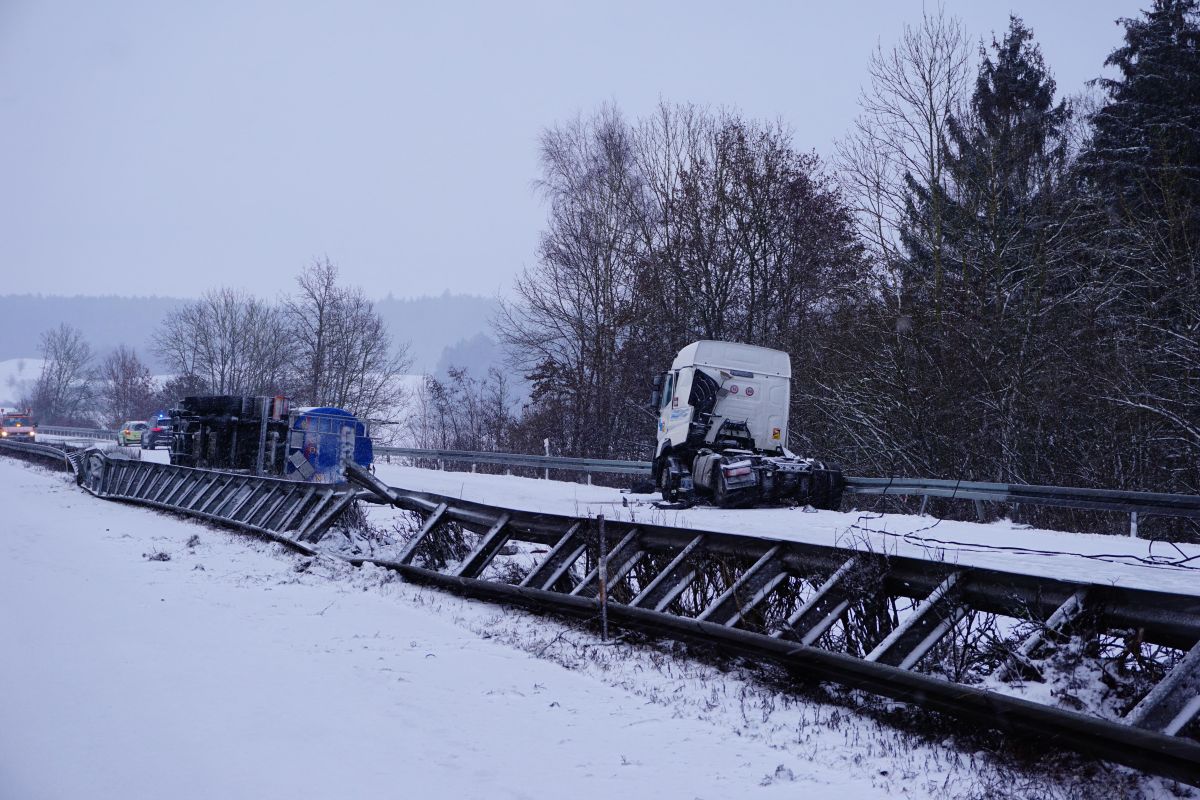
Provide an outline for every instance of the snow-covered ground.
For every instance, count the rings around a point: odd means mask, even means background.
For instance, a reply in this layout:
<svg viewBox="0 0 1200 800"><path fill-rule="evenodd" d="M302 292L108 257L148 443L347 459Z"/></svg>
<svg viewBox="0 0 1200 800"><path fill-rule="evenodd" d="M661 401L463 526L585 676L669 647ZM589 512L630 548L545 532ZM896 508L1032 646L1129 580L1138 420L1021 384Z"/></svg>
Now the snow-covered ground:
<svg viewBox="0 0 1200 800"><path fill-rule="evenodd" d="M646 797L669 798L812 797L816 798L1173 797L1169 783L1116 769L1014 769L948 740L933 744L844 708L775 692L736 670L727 671L660 649L601 643L567 624L412 586L373 566L355 570L332 558L305 559L274 545L86 495L61 475L0 457L0 481L6 499L0 550L0 798L63 800L70 798L461 798ZM582 503L603 490L580 487Z"/></svg>
<svg viewBox="0 0 1200 800"><path fill-rule="evenodd" d="M1200 595L1200 545L1166 543L1120 536L1037 529L1003 520L985 524L910 515L852 511L837 512L781 507L722 509L702 506L686 510L660 510L651 503L658 495L631 495L618 489L563 481L409 467L379 459L376 464L377 475L392 486L533 511L573 515L602 513L608 518L762 536L786 540L859 549L1054 578L1168 592ZM141 451L140 458L167 463L167 450Z"/></svg>
<svg viewBox="0 0 1200 800"><path fill-rule="evenodd" d="M870 549L881 552L1050 577L1200 595L1200 545L1170 545L1125 537L1033 529L1003 521L987 524L934 519L914 515L819 511L791 508L720 509L708 507L663 511L650 504L652 496L623 494L620 490L559 481L412 468L388 463L377 463L377 474L390 485L522 509L563 514L589 514L652 523L757 535L816 544ZM1193 557L1188 566L1180 567L1172 564Z"/></svg>

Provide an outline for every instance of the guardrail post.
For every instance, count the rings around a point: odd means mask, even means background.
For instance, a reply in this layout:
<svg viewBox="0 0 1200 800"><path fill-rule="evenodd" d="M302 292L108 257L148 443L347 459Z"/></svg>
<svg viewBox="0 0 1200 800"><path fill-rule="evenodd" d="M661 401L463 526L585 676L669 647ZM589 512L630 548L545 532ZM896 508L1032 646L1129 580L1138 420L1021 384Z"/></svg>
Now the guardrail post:
<svg viewBox="0 0 1200 800"><path fill-rule="evenodd" d="M1138 538L1138 511L1134 511L1130 513L1130 521L1129 536L1132 538Z"/></svg>
<svg viewBox="0 0 1200 800"><path fill-rule="evenodd" d="M602 513L597 518L599 538L598 569L598 577L601 623L601 635L602 641L607 641L608 635L607 604L607 557L608 553L606 537L605 519Z"/></svg>

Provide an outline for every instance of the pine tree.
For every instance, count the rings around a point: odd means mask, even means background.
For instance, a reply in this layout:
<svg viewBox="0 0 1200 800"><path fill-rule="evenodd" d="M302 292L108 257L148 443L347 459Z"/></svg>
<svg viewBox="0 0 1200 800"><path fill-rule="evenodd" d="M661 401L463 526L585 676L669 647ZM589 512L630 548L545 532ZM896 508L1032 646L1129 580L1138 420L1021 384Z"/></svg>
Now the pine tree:
<svg viewBox="0 0 1200 800"><path fill-rule="evenodd" d="M1175 204L1188 205L1192 224L1200 198L1200 31L1197 0L1155 0L1152 8L1139 19L1123 19L1125 44L1113 51L1104 63L1120 70L1120 78L1102 78L1096 82L1108 94L1108 101L1092 119L1093 137L1081 161L1085 175L1093 180L1120 212L1131 215L1147 204L1162 213Z"/></svg>
<svg viewBox="0 0 1200 800"><path fill-rule="evenodd" d="M1120 77L1098 80L1108 100L1092 120L1093 136L1081 158L1080 183L1104 218L1099 260L1113 288L1103 322L1113 356L1110 377L1101 390L1111 412L1129 429L1130 445L1121 461L1133 465L1123 484L1151 488L1195 491L1200 484L1200 174L1200 15L1197 0L1158 0L1137 19L1122 19L1125 41L1105 62L1119 70Z"/></svg>
<svg viewBox="0 0 1200 800"><path fill-rule="evenodd" d="M901 234L907 253L904 291L919 357L915 362L937 366L923 371L928 385L919 393L941 411L933 435L972 443L953 452L959 464L941 463L936 468L988 478L1035 480L1052 470L1027 432L1039 427L1057 404L1048 400L1056 391L1049 362L1058 350L1047 342L1067 315L1054 313L1069 295L1071 266L1060 247L1059 220L1068 161L1066 131L1071 112L1065 101L1055 101L1055 87L1030 30L1014 16L1004 37L984 52L968 106L950 117L944 147L947 179L943 185L921 186L910 180L909 220ZM927 216L935 205L941 209L944 234L940 267L931 258L933 248L922 233L931 228Z"/></svg>

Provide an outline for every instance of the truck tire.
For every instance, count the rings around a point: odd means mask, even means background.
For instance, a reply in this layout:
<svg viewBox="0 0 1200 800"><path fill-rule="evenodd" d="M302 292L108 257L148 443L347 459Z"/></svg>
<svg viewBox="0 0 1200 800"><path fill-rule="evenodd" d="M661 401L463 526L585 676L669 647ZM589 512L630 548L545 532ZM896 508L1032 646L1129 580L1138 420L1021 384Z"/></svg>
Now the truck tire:
<svg viewBox="0 0 1200 800"><path fill-rule="evenodd" d="M844 477L839 467L835 465L827 465L813 471L809 500L809 504L818 509L836 511L840 509L845 483Z"/></svg>
<svg viewBox="0 0 1200 800"><path fill-rule="evenodd" d="M714 468L714 475L711 481L714 505L721 508L728 508L733 506L730 500L728 488L726 485L724 474L719 465Z"/></svg>

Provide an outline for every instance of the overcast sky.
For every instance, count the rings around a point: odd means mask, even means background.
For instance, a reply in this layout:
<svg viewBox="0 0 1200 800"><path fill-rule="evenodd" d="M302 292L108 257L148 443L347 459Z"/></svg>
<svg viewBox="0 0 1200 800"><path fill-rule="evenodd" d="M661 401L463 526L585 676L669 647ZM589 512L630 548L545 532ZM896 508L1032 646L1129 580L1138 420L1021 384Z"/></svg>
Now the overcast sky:
<svg viewBox="0 0 1200 800"><path fill-rule="evenodd" d="M440 292L506 293L516 272L533 261L544 210L530 185L537 175L536 140L541 129L610 100L635 117L663 99L736 107L750 117L781 118L793 128L797 146L826 156L854 118L870 50L896 41L904 23L919 20L922 4L913 0L786 2L421 3L379 2L52 2L0 0L0 292L194 295L222 283L274 296L308 260L327 255L372 295L416 296ZM1138 14L1139 3L1104 0L949 1L948 6L978 39L1005 28L1010 10L1022 16L1034 32L1062 93L1072 94L1100 72L1103 59L1122 39L1114 19Z"/></svg>

